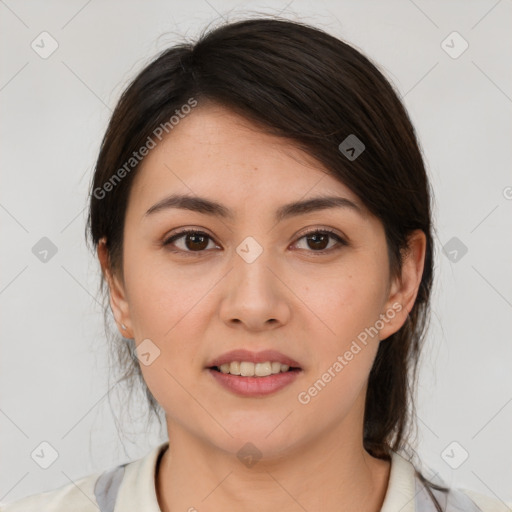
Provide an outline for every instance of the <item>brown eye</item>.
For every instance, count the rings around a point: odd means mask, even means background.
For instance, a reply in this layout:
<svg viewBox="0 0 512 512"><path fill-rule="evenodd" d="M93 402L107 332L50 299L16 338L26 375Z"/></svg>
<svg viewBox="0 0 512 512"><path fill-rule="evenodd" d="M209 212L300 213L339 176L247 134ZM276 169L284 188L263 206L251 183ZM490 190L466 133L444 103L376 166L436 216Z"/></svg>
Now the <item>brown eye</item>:
<svg viewBox="0 0 512 512"><path fill-rule="evenodd" d="M187 230L174 235L164 242L164 246L171 245L176 245L178 251L187 252L204 252L212 238L204 232L191 230ZM181 247L174 243L181 240Z"/></svg>
<svg viewBox="0 0 512 512"><path fill-rule="evenodd" d="M201 250L205 249L208 245L208 237L200 234L194 233L193 234L185 235L185 246L191 250Z"/></svg>
<svg viewBox="0 0 512 512"><path fill-rule="evenodd" d="M305 239L307 248L312 252L321 253L328 252L332 249L340 248L340 246L348 245L346 241L335 232L327 230L317 230L304 234L299 240ZM334 239L335 243L329 247L329 241Z"/></svg>
<svg viewBox="0 0 512 512"><path fill-rule="evenodd" d="M172 251L178 253L194 253L199 254L206 251L209 246L209 242L213 243L214 247L218 247L207 233L201 231L191 230L186 230L172 236L163 243L164 246L170 246ZM320 255L340 248L349 244L345 240L336 233L328 230L315 230L305 234L299 240L306 239L306 251L316 253ZM328 245L333 240L335 244Z"/></svg>
<svg viewBox="0 0 512 512"><path fill-rule="evenodd" d="M324 250L328 245L330 237L329 235L321 233L315 233L315 234L307 236L308 244L309 247L316 250Z"/></svg>

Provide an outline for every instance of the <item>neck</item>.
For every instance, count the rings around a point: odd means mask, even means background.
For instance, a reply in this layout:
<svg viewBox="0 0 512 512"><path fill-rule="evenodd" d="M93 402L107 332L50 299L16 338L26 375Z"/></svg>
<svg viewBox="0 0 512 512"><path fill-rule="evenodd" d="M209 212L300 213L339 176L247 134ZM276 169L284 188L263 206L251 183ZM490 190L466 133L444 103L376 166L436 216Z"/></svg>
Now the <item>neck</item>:
<svg viewBox="0 0 512 512"><path fill-rule="evenodd" d="M169 512L177 510L199 510L206 512L237 509L252 512L263 510L278 510L285 512L321 510L325 512L343 511L379 512L386 493L389 478L390 462L374 458L364 450L361 439L357 440L345 435L338 428L319 437L314 441L309 440L283 456L270 458L263 457L254 465L247 467L242 464L235 453L229 453L207 443L176 425L168 424L170 446L162 456L156 478L157 495L162 512Z"/></svg>

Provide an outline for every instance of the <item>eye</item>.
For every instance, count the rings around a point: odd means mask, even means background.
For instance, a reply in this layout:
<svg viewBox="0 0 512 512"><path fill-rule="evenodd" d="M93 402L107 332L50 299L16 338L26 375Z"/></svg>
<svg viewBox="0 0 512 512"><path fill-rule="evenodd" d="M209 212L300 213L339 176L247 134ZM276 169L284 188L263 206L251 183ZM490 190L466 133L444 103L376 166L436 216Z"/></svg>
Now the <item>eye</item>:
<svg viewBox="0 0 512 512"><path fill-rule="evenodd" d="M187 252L191 253L198 252L203 252L209 246L209 241L213 241L211 237L207 233L197 230L184 230L172 236L163 243L164 246L174 245L176 241L182 241L183 243L182 247L178 246L178 250L170 249L174 252Z"/></svg>
<svg viewBox="0 0 512 512"><path fill-rule="evenodd" d="M329 248L329 239L335 239L334 249L338 249L349 244L345 240L335 232L330 230L325 229L321 230L317 229L308 232L298 239L299 241L306 238L306 243L309 248L314 250L308 252L312 252L320 254L324 254L326 252L330 252L333 248L332 244ZM337 242L338 247L335 246Z"/></svg>
<svg viewBox="0 0 512 512"><path fill-rule="evenodd" d="M169 249L174 252L189 253L200 253L205 251L213 240L207 233L199 230L185 230L173 235L164 242L163 245L176 247L176 249ZM333 246L329 246L329 239L335 240L334 249L348 245L348 242L335 232L327 229L320 230L316 229L308 232L301 236L298 240L306 239L306 243L309 248L314 250L308 251L313 253L323 254L332 250ZM179 241L182 243L182 247L175 243ZM213 247L218 247L215 243Z"/></svg>

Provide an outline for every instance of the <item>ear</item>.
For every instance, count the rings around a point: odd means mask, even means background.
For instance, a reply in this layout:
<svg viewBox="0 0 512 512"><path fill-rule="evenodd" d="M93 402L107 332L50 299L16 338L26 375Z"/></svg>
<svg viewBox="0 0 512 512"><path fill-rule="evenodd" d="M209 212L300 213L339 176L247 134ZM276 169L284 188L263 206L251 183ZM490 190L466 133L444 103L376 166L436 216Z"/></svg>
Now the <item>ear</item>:
<svg viewBox="0 0 512 512"><path fill-rule="evenodd" d="M408 240L408 247L403 255L403 261L401 275L393 279L389 289L389 294L382 313L381 318L384 317L384 326L380 331L379 337L382 341L399 330L405 322L415 302L421 281L424 266L426 250L426 237L424 232L418 229L411 233Z"/></svg>
<svg viewBox="0 0 512 512"><path fill-rule="evenodd" d="M124 288L118 277L113 274L110 266L109 255L106 245L106 238L104 237L98 243L97 251L103 274L108 284L110 305L114 317L118 328L123 337L128 338L133 338L133 333L129 311L129 307ZM122 326L122 323L126 328L125 330Z"/></svg>

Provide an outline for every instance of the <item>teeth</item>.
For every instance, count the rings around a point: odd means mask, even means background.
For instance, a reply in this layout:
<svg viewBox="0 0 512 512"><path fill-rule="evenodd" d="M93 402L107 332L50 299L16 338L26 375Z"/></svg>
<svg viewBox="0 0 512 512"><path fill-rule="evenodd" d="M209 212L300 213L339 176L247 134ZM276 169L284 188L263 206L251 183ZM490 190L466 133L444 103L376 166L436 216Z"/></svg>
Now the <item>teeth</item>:
<svg viewBox="0 0 512 512"><path fill-rule="evenodd" d="M276 374L281 372L285 372L289 370L289 366L285 364L281 364L280 362L271 362L269 361L261 363L245 362L232 361L234 362L222 364L219 368L222 373L231 373L229 374L251 377L255 376L260 377L268 376L272 374Z"/></svg>
<svg viewBox="0 0 512 512"><path fill-rule="evenodd" d="M230 363L226 363L225 365L221 365L227 367L226 372L228 372L234 375L239 375L241 374L240 367L240 362L234 362Z"/></svg>
<svg viewBox="0 0 512 512"><path fill-rule="evenodd" d="M280 372L281 370L281 363L277 362L272 362L271 365L272 374L275 374Z"/></svg>

